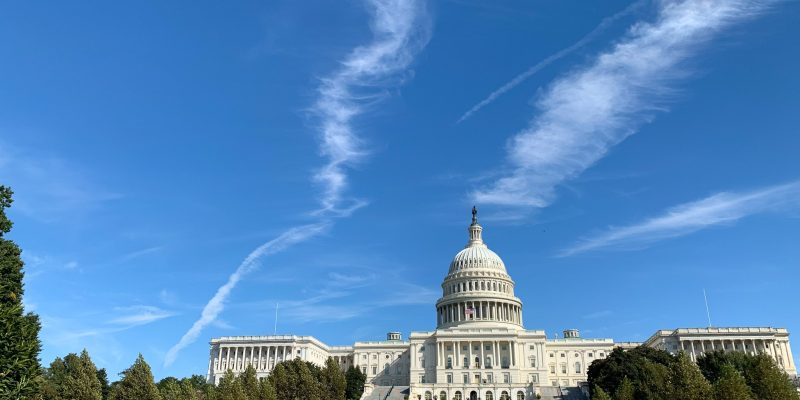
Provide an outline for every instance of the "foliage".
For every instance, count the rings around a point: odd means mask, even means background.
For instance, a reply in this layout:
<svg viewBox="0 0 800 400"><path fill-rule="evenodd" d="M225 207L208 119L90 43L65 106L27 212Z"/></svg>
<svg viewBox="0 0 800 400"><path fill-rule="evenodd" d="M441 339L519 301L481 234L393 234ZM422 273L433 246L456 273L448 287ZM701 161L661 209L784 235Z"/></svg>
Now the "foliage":
<svg viewBox="0 0 800 400"><path fill-rule="evenodd" d="M364 385L366 381L366 375L359 369L353 366L350 366L345 374L346 384L345 396L347 400L358 400L362 396L364 389Z"/></svg>
<svg viewBox="0 0 800 400"><path fill-rule="evenodd" d="M113 386L111 400L162 400L158 388L155 384L151 370L141 354L140 353L132 366L121 373L120 375L122 379Z"/></svg>
<svg viewBox="0 0 800 400"><path fill-rule="evenodd" d="M42 397L47 400L102 400L102 385L98 377L98 372L87 351L84 349L79 356L73 353L68 354L64 359L56 358L45 372L44 385L46 389L42 391Z"/></svg>
<svg viewBox="0 0 800 400"><path fill-rule="evenodd" d="M346 386L347 384L346 379L339 366L330 356L326 361L325 367L320 371L320 379L323 392L322 397L327 400L345 400Z"/></svg>
<svg viewBox="0 0 800 400"><path fill-rule="evenodd" d="M255 368L251 365L248 365L244 372L239 375L237 379L240 379L240 384L244 392L246 400L259 400L260 392L260 387Z"/></svg>
<svg viewBox="0 0 800 400"><path fill-rule="evenodd" d="M753 400L754 398L751 390L747 384L742 374L731 364L724 364L720 369L717 380L713 383L714 399L719 400Z"/></svg>
<svg viewBox="0 0 800 400"><path fill-rule="evenodd" d="M298 358L290 361L285 361L277 364L268 378L275 389L277 400L317 400L328 399L323 395L324 391L321 381L321 376L322 372L320 368L309 362L303 361Z"/></svg>
<svg viewBox="0 0 800 400"><path fill-rule="evenodd" d="M240 381L231 370L226 371L221 379L216 392L215 400L246 400L246 397Z"/></svg>
<svg viewBox="0 0 800 400"><path fill-rule="evenodd" d="M263 379L260 381L259 400L277 400L277 394L275 389L269 379Z"/></svg>
<svg viewBox="0 0 800 400"><path fill-rule="evenodd" d="M591 400L612 400L609 394L604 391L603 389L598 386L594 386L592 390L592 393Z"/></svg>
<svg viewBox="0 0 800 400"><path fill-rule="evenodd" d="M698 364L703 374L713 382L719 381L727 366L731 366L743 376L745 381L756 399L763 400L796 400L800 399L789 378L774 361L771 357L765 354L754 355L738 352L731 352L718 351L708 353L698 358Z"/></svg>
<svg viewBox="0 0 800 400"><path fill-rule="evenodd" d="M712 390L711 385L701 372L697 365L684 353L680 353L670 369L670 385L668 391L670 399L679 400L706 400L711 398Z"/></svg>
<svg viewBox="0 0 800 400"><path fill-rule="evenodd" d="M633 387L634 397L638 400L663 400L669 383L669 369L676 358L664 351L642 346L633 349L627 350L617 348L612 351L606 359L596 360L588 367L588 379L591 387L598 387L607 393L615 393L626 376Z"/></svg>
<svg viewBox="0 0 800 400"><path fill-rule="evenodd" d="M97 370L97 377L101 387L101 396L103 400L109 400L109 394L110 388L107 375L105 368L101 368Z"/></svg>
<svg viewBox="0 0 800 400"><path fill-rule="evenodd" d="M40 393L42 380L38 357L41 346L38 336L40 329L39 317L31 313L24 314L22 302L23 292L23 263L19 247L12 241L5 239L4 235L10 231L13 224L7 217L5 211L12 203L12 191L4 186L0 186L0 399L23 399L35 397Z"/></svg>
<svg viewBox="0 0 800 400"><path fill-rule="evenodd" d="M617 400L634 400L634 386L631 380L626 376L624 376L620 384L617 388L615 392L614 399Z"/></svg>

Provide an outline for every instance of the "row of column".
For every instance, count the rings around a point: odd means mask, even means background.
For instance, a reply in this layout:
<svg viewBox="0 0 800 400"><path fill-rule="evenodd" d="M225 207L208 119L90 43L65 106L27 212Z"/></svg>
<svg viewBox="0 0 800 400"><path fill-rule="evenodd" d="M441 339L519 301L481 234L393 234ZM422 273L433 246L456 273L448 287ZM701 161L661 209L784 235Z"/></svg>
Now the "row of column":
<svg viewBox="0 0 800 400"><path fill-rule="evenodd" d="M773 357L783 369L787 367L786 363L789 357L785 346L777 346L777 340L773 339L766 340L762 339L712 339L710 340L680 340L680 348L690 353L692 360L695 361L699 355L706 352L719 350L742 351L749 354L766 353ZM732 349L725 349L725 343L730 343ZM757 347L759 342L761 343L761 348ZM749 342L750 348L746 348ZM706 346L707 341L710 345Z"/></svg>
<svg viewBox="0 0 800 400"><path fill-rule="evenodd" d="M515 304L511 304L503 302L487 301L468 301L458 303L448 304L441 306L438 313L439 318L438 325L456 322L478 320L501 321L522 324L521 311L521 307Z"/></svg>
<svg viewBox="0 0 800 400"><path fill-rule="evenodd" d="M484 368L487 356L491 356L490 368L513 367L517 367L517 354L516 343L512 341L437 341L437 366L441 368L447 367L447 360L449 356L452 362L451 368ZM507 349L504 355L500 348L500 344L507 344ZM505 356L508 364L504 365L501 362L501 358ZM465 343L467 348L467 352L462 354L463 350L461 348ZM473 346L479 343L479 351L474 351ZM463 357L467 358L468 364L463 366ZM479 357L479 362L476 366L475 357ZM486 344L490 344L490 350L486 350ZM447 351L449 345L453 350Z"/></svg>
<svg viewBox="0 0 800 400"><path fill-rule="evenodd" d="M215 371L224 371L228 370L239 371L244 370L248 365L252 365L258 370L270 370L279 362L286 360L293 359L297 347L293 345L281 345L277 346L220 346L216 358L214 368Z"/></svg>

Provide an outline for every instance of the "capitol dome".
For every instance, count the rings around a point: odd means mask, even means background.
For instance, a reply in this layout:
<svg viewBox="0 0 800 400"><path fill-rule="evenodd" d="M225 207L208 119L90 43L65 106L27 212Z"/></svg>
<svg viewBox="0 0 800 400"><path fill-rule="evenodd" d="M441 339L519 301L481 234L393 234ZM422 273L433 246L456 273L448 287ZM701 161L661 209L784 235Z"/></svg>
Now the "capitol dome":
<svg viewBox="0 0 800 400"><path fill-rule="evenodd" d="M465 248L458 252L450 263L449 271L442 284L443 294L437 303L437 327L444 328L466 325L489 326L493 327L507 325L518 328L522 326L521 302L514 294L514 282L508 274L504 263L498 255L487 247L482 238L482 228L477 221L477 210L473 207L472 224L468 227L469 240Z"/></svg>

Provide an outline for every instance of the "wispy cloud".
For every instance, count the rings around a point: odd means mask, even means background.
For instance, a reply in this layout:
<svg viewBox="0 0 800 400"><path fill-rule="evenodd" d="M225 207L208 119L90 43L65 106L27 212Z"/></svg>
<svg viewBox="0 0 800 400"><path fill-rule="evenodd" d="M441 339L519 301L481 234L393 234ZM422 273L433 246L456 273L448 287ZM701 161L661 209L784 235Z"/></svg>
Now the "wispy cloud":
<svg viewBox="0 0 800 400"><path fill-rule="evenodd" d="M490 94L484 99L472 107L459 118L456 123L462 122L484 107L496 100L500 96L514 88L532 76L552 63L570 54L584 46L593 40L616 21L634 12L644 4L646 0L640 0L630 5L623 10L611 16L604 19L589 33L573 44L549 56L514 78Z"/></svg>
<svg viewBox="0 0 800 400"><path fill-rule="evenodd" d="M690 74L684 62L691 57L708 41L725 29L765 11L774 2L743 0L685 0L658 2L660 8L654 22L639 22L610 50L599 55L587 66L576 70L555 81L537 102L538 114L525 129L511 138L507 146L508 172L489 186L474 192L473 197L479 203L495 204L530 209L545 207L554 200L556 186L577 176L606 155L611 148L636 132L641 125L651 120L656 111L663 111L676 83Z"/></svg>
<svg viewBox="0 0 800 400"><path fill-rule="evenodd" d="M174 362L180 350L194 342L205 327L214 322L222 311L228 296L242 277L256 266L261 258L318 235L327 230L332 224L331 218L347 216L367 203L359 199L346 199L343 194L347 184L346 168L364 157L367 152L352 125L353 119L364 113L367 108L384 97L388 88L398 85L404 81L403 72L408 68L417 53L429 40L429 23L423 2L415 0L369 0L373 38L368 45L356 47L341 63L341 67L329 77L322 78L318 91L319 97L311 109L319 119L321 153L327 158L327 163L314 174L314 180L322 185L321 208L312 214L321 218L320 222L290 229L284 234L253 251L205 306L200 317L165 357L164 365L169 366Z"/></svg>
<svg viewBox="0 0 800 400"><path fill-rule="evenodd" d="M195 341L204 328L215 321L219 315L224 309L227 298L243 276L258 266L261 258L267 255L279 252L291 246L323 233L331 224L324 222L292 228L278 237L260 246L248 255L235 271L224 285L220 287L210 301L204 306L200 317L182 337L179 342L170 349L165 358L165 366L171 365L181 350Z"/></svg>
<svg viewBox="0 0 800 400"><path fill-rule="evenodd" d="M119 325L130 327L147 324L176 315L175 313L152 306L140 305L138 306L116 308L115 311L123 315L121 315L114 318L109 321L110 324Z"/></svg>
<svg viewBox="0 0 800 400"><path fill-rule="evenodd" d="M118 262L123 263L139 258L143 256L155 253L163 250L164 246L153 246L150 247L134 251L127 253L119 257Z"/></svg>
<svg viewBox="0 0 800 400"><path fill-rule="evenodd" d="M429 41L429 24L424 3L416 0L369 0L372 16L371 27L374 38L369 45L356 47L341 63L340 69L330 76L323 78L318 89L319 97L312 110L319 118L319 128L321 132L321 151L328 161L314 176L315 180L322 185L323 191L320 213L349 213L354 209L364 205L363 201L355 199L344 199L343 193L347 185L346 167L361 160L368 152L352 125L352 120L387 95L386 89L401 84L405 79L404 73L413 61L415 56Z"/></svg>
<svg viewBox="0 0 800 400"><path fill-rule="evenodd" d="M741 193L721 192L694 202L685 203L669 209L663 214L632 225L620 227L611 227L605 232L582 239L574 245L561 251L559 256L568 256L602 248L622 248L633 246L639 247L661 240L685 235L714 226L734 223L742 218L759 213L792 210L800 208L800 181L763 188L753 191Z"/></svg>

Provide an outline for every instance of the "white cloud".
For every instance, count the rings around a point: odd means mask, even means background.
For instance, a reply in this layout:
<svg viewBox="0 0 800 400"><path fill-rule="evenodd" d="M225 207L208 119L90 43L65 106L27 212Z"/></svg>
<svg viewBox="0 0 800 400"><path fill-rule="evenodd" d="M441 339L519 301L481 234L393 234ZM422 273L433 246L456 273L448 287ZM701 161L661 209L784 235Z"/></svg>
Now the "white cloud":
<svg viewBox="0 0 800 400"><path fill-rule="evenodd" d="M161 246L153 246L150 247L134 251L125 254L119 257L118 262L123 263L127 262L140 257L161 251L165 247Z"/></svg>
<svg viewBox="0 0 800 400"><path fill-rule="evenodd" d="M167 311L154 306L139 305L135 306L120 308L116 308L115 311L123 314L114 318L109 321L110 324L119 325L130 327L147 324L176 315L173 312Z"/></svg>
<svg viewBox="0 0 800 400"><path fill-rule="evenodd" d="M685 235L714 226L734 223L743 218L754 214L787 210L800 208L800 181L769 187L743 193L735 193L721 192L694 202L685 203L669 209L663 214L636 224L620 227L612 227L602 233L585 238L574 245L561 251L560 256L568 256L596 249L614 247L616 248L635 245L640 247L656 241Z"/></svg>
<svg viewBox="0 0 800 400"><path fill-rule="evenodd" d="M517 86L532 76L552 63L568 55L584 46L592 40L616 21L630 14L639 8L644 4L644 0L640 0L630 5L623 10L609 17L605 18L589 33L573 44L549 56L514 78L490 94L484 99L466 112L458 119L456 123L462 122L487 105L493 102L499 97Z"/></svg>
<svg viewBox="0 0 800 400"><path fill-rule="evenodd" d="M168 366L172 364L180 351L187 346L195 341L204 328L215 321L224 308L228 297L243 276L258 266L260 259L265 256L279 252L295 244L305 241L326 231L330 223L322 222L293 228L274 239L260 246L250 253L229 278L227 282L217 290L215 294L202 310L201 316L182 337L179 342L170 349L165 358L164 365Z"/></svg>
<svg viewBox="0 0 800 400"><path fill-rule="evenodd" d="M765 10L771 1L731 0L660 1L660 9L654 22L635 24L624 38L610 50L599 55L587 66L576 70L555 81L537 102L538 114L527 128L512 137L507 146L507 159L510 170L488 187L475 191L472 195L477 202L529 209L545 207L554 200L556 187L565 181L574 178L608 154L611 148L636 132L639 127L653 118L654 111L664 110L667 98L674 93L674 84L689 73L683 63L699 51L702 45L721 31Z"/></svg>
<svg viewBox="0 0 800 400"><path fill-rule="evenodd" d="M78 267L79 265L80 264L76 261L69 261L71 262L67 262L64 266L65 269L72 270Z"/></svg>
<svg viewBox="0 0 800 400"><path fill-rule="evenodd" d="M319 117L319 128L321 132L321 151L329 161L315 173L314 179L323 186L323 193L319 213L348 214L366 204L360 200L342 198L347 184L346 167L361 160L368 153L352 125L352 120L364 112L366 108L386 96L386 89L404 82L402 74L410 65L418 51L422 49L429 40L429 22L423 2L415 0L368 0L372 16L371 27L374 39L369 45L356 47L341 63L340 69L330 76L322 79L318 91L319 96L313 108L314 113Z"/></svg>

